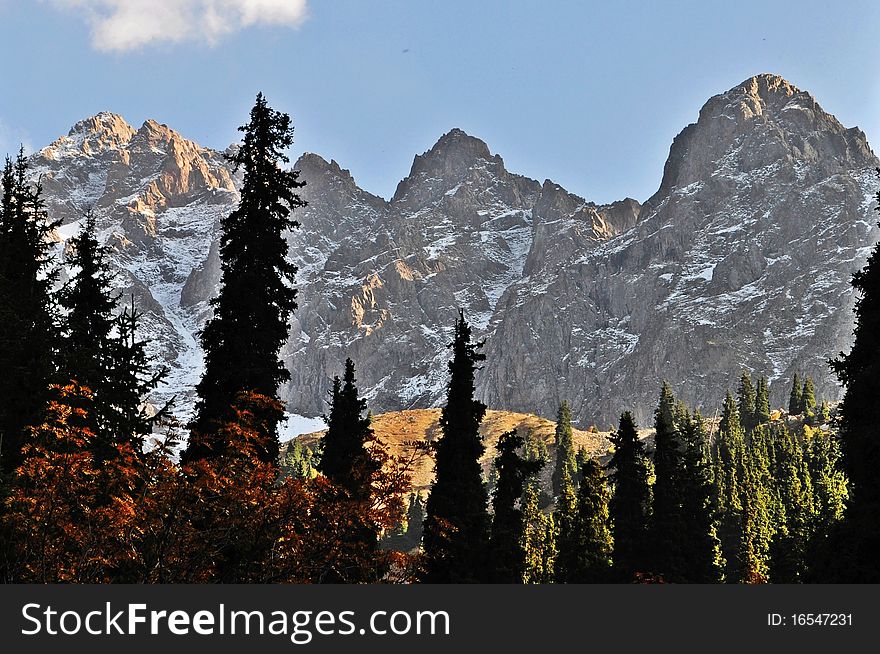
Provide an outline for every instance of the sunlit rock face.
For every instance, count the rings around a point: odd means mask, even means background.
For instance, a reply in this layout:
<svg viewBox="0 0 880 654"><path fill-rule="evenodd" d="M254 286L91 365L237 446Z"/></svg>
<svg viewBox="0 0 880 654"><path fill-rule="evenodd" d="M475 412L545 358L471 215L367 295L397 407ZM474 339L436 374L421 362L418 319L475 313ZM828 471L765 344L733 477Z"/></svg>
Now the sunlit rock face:
<svg viewBox="0 0 880 654"><path fill-rule="evenodd" d="M442 404L451 328L461 307L486 345L487 361L477 376L478 395L493 407L552 416L560 399L570 399L579 424L608 427L623 409L633 409L641 422L648 421L662 378L670 380L678 394L710 415L743 369L770 376L774 402L781 405L795 370L814 376L819 394L832 400L839 392L825 361L851 342L853 297L848 278L864 263L877 234L871 210L877 161L859 129L846 129L806 94L779 77L763 74L707 101L696 123L685 128L674 141L659 190L643 204L631 199L598 206L547 180L542 183L511 173L485 143L456 129L443 136L431 150L415 158L411 171L389 201L360 189L348 171L311 153L297 160L308 206L295 212L303 227L290 236L291 257L298 266L299 305L283 355L292 377L281 391L291 412L312 416L324 413L327 389L349 355L357 364L359 382L374 412ZM97 214L102 235L113 246L120 287L145 310L155 355L174 369L164 395L177 394L185 414L202 366L196 335L207 317L219 280L218 221L235 206L240 175L234 175L221 153L197 145L167 127L148 120L138 131L114 114L98 114L34 156L53 213L65 221L58 239L70 238L86 210Z"/></svg>

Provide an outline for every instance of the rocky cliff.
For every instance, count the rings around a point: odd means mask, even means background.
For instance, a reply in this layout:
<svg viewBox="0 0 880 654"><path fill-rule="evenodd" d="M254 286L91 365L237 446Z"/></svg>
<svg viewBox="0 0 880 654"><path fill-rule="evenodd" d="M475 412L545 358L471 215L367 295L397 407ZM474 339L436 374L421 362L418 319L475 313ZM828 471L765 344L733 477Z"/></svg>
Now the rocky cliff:
<svg viewBox="0 0 880 654"><path fill-rule="evenodd" d="M877 161L860 130L845 128L807 93L773 75L761 75L707 101L695 122L674 140L658 192L643 204L630 199L598 206L548 181L542 183L511 173L485 143L456 129L443 136L432 149L418 157L390 201L368 194L336 163L308 153L298 160L309 206L298 213L302 229L291 235L292 256L299 267L300 303L283 356L293 376L282 392L292 413L322 414L329 381L351 355L374 412L435 406L442 402L451 329L458 306L463 308L486 344L487 361L478 378L478 392L491 407L553 415L559 399L570 398L579 424L609 426L622 408L633 408L642 423L649 418L661 378L668 378L682 397L710 414L743 368L770 375L775 402L781 403L794 370L814 375L820 395L833 399L839 392L824 361L849 345L853 297L848 283L878 237L871 210ZM184 411L202 365L195 335L209 313L208 299L216 292L219 270L216 239L220 218L234 206L238 181L218 152L197 145L165 126L148 121L137 131L117 115L99 113L33 157L54 212L65 220L59 241L74 233L85 211L95 211L104 237L113 245L120 287L146 310L156 354L175 369L165 394L180 393Z"/></svg>

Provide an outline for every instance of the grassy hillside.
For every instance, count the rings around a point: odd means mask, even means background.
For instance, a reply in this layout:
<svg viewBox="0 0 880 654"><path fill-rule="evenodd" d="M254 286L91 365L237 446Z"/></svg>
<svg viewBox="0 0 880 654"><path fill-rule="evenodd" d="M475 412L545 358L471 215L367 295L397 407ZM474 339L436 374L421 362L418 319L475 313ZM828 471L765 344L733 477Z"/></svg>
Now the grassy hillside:
<svg viewBox="0 0 880 654"><path fill-rule="evenodd" d="M419 449L414 444L435 441L441 434L439 425L440 409L417 409L381 414L373 417L373 427L377 434L390 448L394 454L413 459L413 488L421 491L428 490L433 480L433 461L429 454ZM486 445L486 453L481 461L487 474L496 455L495 448L498 439L503 433L515 429L523 436L530 434L534 438L544 441L552 458L555 454L553 445L555 425L553 421L530 414L488 410L480 429ZM574 429L573 438L576 448L584 447L591 454L602 457L609 448L608 432L591 432ZM314 447L325 432L318 432L299 437L304 444ZM551 468L548 464L542 472L542 477L549 483ZM282 448L282 453L286 448L286 443Z"/></svg>

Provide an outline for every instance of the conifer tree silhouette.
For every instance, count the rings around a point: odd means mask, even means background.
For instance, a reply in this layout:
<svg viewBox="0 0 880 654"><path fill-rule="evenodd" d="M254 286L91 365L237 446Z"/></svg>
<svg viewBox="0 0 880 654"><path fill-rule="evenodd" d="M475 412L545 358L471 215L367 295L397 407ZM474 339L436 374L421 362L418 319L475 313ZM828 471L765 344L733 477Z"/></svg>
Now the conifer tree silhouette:
<svg viewBox="0 0 880 654"><path fill-rule="evenodd" d="M22 148L14 161L7 157L2 173L0 205L0 372L0 453L0 473L13 471L22 462L22 451L28 427L41 423L44 411L50 399L49 385L55 371L58 331L54 316L54 299L50 291L57 277L57 271L52 269L50 234L60 223L50 219L45 208L41 185L28 183L29 165Z"/></svg>
<svg viewBox="0 0 880 654"><path fill-rule="evenodd" d="M286 234L300 224L290 216L294 209L306 205L296 191L305 184L299 180L299 172L282 169L289 160L284 151L293 143L293 129L290 117L269 107L263 95L258 94L247 125L239 128L244 134L242 145L228 160L244 171L240 205L223 220L220 249L221 285L219 296L212 301L213 315L202 332L201 340L205 355L205 372L197 387L198 399L189 445L183 456L184 463L212 456L223 449L222 443L212 435L232 417L231 408L242 391L278 400L278 386L290 376L279 359L279 352L289 334L289 320L296 307L296 290L293 286L296 266L287 259L288 249ZM284 414L274 411L258 422L267 429L261 436L260 458L267 462L276 462L278 454L277 426Z"/></svg>
<svg viewBox="0 0 880 654"><path fill-rule="evenodd" d="M425 560L422 580L431 583L462 583L482 581L486 578L486 550L489 534L488 498L479 461L484 452L484 446L478 430L487 407L475 398L474 375L478 365L486 356L479 351L483 342L471 343L471 328L460 311L455 327L454 341L450 346L454 355L449 364L450 375L446 405L442 411L440 421L442 435L436 444L435 455L436 478L427 501L423 538Z"/></svg>

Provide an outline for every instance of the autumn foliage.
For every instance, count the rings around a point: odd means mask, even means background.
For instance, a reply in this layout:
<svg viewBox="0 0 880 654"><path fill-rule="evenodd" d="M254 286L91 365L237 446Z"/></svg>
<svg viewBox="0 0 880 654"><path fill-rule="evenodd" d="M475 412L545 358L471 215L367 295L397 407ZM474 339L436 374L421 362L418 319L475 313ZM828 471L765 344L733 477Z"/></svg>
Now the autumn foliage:
<svg viewBox="0 0 880 654"><path fill-rule="evenodd" d="M45 421L32 430L32 439L24 453L24 462L12 475L2 511L2 571L5 581L32 583L178 583L243 583L380 581L407 567L398 554L363 546L361 540L352 536L366 525L380 534L395 528L403 513L403 495L410 485L406 470L377 443L372 451L381 465L373 474L373 492L368 499L356 499L321 476L309 480L279 479L277 467L261 459L264 416L278 409L277 400L254 394L241 394L231 413L234 418L220 427L214 437L225 444L223 455L178 466L161 446L143 454L127 443L112 446L110 454L97 462L92 447L95 438L82 407L91 391L73 384L53 389L54 397L47 409Z"/></svg>

